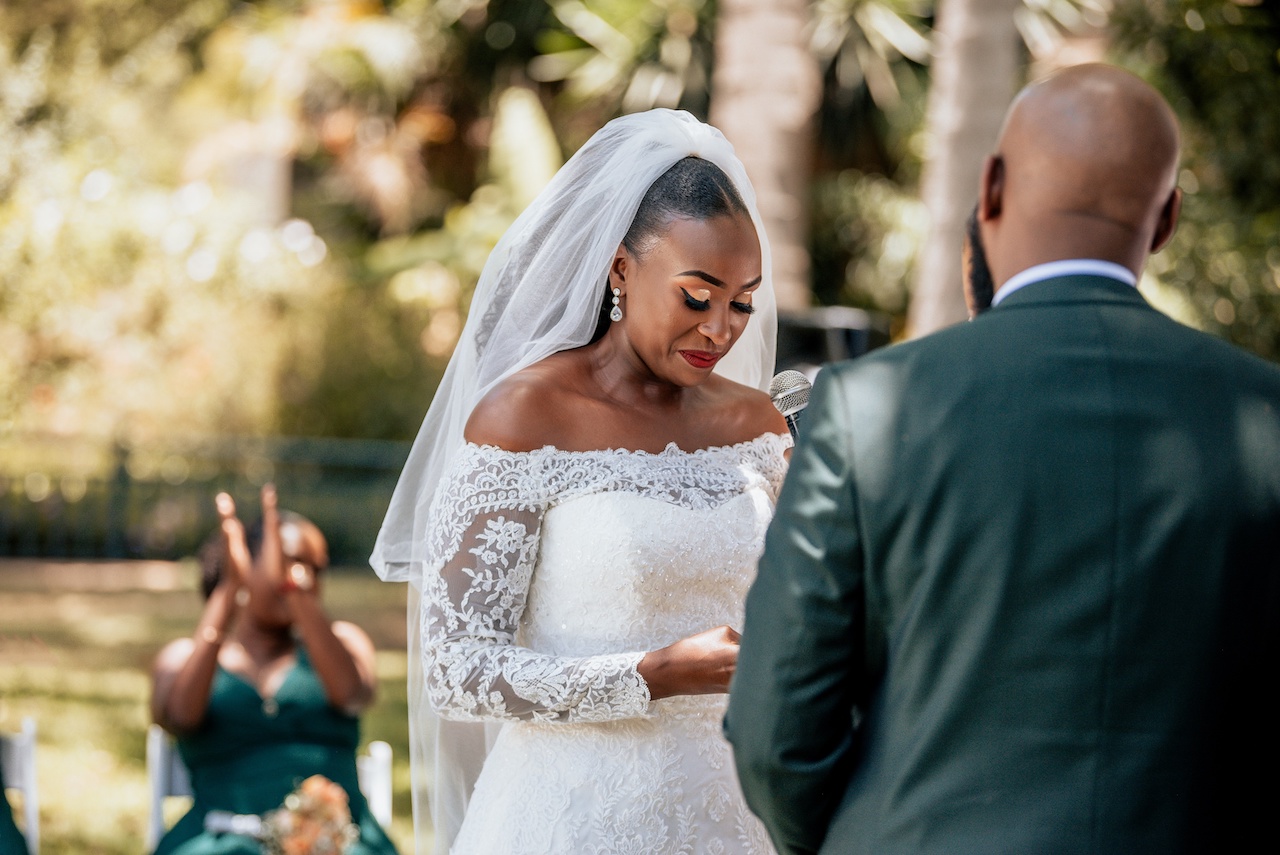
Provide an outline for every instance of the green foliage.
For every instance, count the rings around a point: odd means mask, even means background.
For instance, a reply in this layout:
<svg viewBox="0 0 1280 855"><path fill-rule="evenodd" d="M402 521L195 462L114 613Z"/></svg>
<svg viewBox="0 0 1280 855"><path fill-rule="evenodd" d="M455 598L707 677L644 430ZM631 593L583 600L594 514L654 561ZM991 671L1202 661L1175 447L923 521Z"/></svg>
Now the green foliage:
<svg viewBox="0 0 1280 855"><path fill-rule="evenodd" d="M204 37L226 3L148 4L126 15L126 3L64 4L9 9L0 27L0 78L3 94L0 128L0 323L0 390L5 428L147 434L201 430L218 423L230 430L251 430L271 421L272 376L280 363L281 349L271 331L285 314L307 317L333 284L315 265L324 246L313 235L290 251L272 230L254 231L242 196L216 192L208 180L181 180L181 149L192 142L167 109L195 65L190 44ZM114 14L127 19L117 27L105 25ZM246 256L246 241L262 251Z"/></svg>
<svg viewBox="0 0 1280 855"><path fill-rule="evenodd" d="M285 402L282 425L288 434L390 438L409 438L418 425L462 329L467 304L489 254L511 222L561 164L558 142L534 93L514 86L497 99L490 140L489 171L495 181L480 185L466 202L449 205L437 227L371 243L356 263L365 286L343 295L344 305L332 307L322 358L312 382L300 384L301 396ZM370 370L378 372L376 382L368 382ZM352 317L364 318L363 324L350 324Z"/></svg>
<svg viewBox="0 0 1280 855"><path fill-rule="evenodd" d="M899 318L906 312L912 267L926 228L926 213L922 203L900 185L883 176L848 170L819 180L815 188L814 227L811 240L815 301L822 305L848 305L877 310Z"/></svg>
<svg viewBox="0 0 1280 855"><path fill-rule="evenodd" d="M905 316L911 268L922 236L922 206L912 197L920 166L919 154L928 79L933 3L920 0L818 0L813 6L813 27L810 46L823 71L823 97L818 116L818 170L813 179L809 252L815 305L850 305L879 311L899 320Z"/></svg>
<svg viewBox="0 0 1280 855"><path fill-rule="evenodd" d="M420 151L448 122L413 99L449 52L445 29L415 26L440 14L435 4L405 2L388 13L364 2L275 2L67 0L0 9L0 338L0 430L51 431L144 439L177 434L276 432L402 438L413 435L452 342L426 349L421 329L434 321L420 306L390 297L386 282L361 262L372 241L445 218L449 196L431 192ZM466 301L465 282L454 291L453 317ZM450 324L434 323L437 341Z"/></svg>
<svg viewBox="0 0 1280 855"><path fill-rule="evenodd" d="M607 54L615 74L595 113L573 108L570 123L605 121L625 95L618 82L644 63L670 61L671 27L689 36L699 23L680 11L700 5L672 1L655 14L645 3L558 4L460 0L269 0L247 5L221 0L63 0L0 10L0 333L12 345L0 353L0 430L77 433L144 441L175 435L274 433L400 439L413 436L454 343L479 270L498 236L562 161L541 101L596 79L584 66L536 91L510 85L539 54L533 42L559 34L566 49L584 47L592 19L621 27L629 48Z"/></svg>
<svg viewBox="0 0 1280 855"><path fill-rule="evenodd" d="M1120 6L1115 17L1119 47L1129 51L1162 86L1186 123L1188 158L1196 169L1200 189L1230 195L1247 213L1280 208L1280 157L1258 157L1280 151L1280 9L1275 4L1216 0L1151 0Z"/></svg>
<svg viewBox="0 0 1280 855"><path fill-rule="evenodd" d="M1246 0L1132 0L1119 6L1113 19L1119 48L1125 60L1163 90L1179 114L1184 134L1184 164L1179 183L1185 194L1182 222L1168 250L1154 260L1152 268L1168 288L1180 294L1196 323L1273 360L1280 359L1280 251L1274 239L1280 226L1280 40L1280 9L1274 3L1253 3Z"/></svg>
<svg viewBox="0 0 1280 855"><path fill-rule="evenodd" d="M711 4L702 0L553 0L548 4L558 26L541 34L542 52L529 66L530 76L539 81L564 81L569 99L580 104L602 99L621 108L617 112L631 112L659 106L682 107L704 114L709 96L712 47L709 36Z"/></svg>

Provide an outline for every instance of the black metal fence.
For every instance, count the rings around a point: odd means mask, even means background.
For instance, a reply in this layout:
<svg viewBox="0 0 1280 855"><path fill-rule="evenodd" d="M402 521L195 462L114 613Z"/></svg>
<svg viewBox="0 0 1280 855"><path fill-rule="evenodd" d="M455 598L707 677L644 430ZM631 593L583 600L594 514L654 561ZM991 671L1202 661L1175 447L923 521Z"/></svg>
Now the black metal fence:
<svg viewBox="0 0 1280 855"><path fill-rule="evenodd" d="M333 563L363 564L367 558L410 445L406 443L320 439L208 439L163 445L131 446L49 436L8 436L0 438L0 556L176 559L193 554L216 524L213 494L225 490L233 496L245 522L257 517L261 484L275 482L282 506L309 517L327 534Z"/></svg>

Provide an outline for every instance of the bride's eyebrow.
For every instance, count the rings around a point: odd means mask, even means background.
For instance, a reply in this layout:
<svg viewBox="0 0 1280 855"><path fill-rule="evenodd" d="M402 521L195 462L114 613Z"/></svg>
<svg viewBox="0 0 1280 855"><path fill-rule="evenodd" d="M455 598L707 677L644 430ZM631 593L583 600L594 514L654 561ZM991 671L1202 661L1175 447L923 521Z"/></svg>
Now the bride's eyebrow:
<svg viewBox="0 0 1280 855"><path fill-rule="evenodd" d="M679 277L688 276L699 278L719 288L723 289L727 287L723 281L703 271L697 270L690 270L675 274ZM742 286L739 290L745 290L754 287L762 282L762 276L758 276Z"/></svg>

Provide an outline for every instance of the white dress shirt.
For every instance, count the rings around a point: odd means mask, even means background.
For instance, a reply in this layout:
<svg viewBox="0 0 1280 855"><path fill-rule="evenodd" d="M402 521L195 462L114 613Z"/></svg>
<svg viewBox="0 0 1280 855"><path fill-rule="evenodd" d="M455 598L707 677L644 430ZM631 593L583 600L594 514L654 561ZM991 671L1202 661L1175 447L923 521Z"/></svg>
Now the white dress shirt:
<svg viewBox="0 0 1280 855"><path fill-rule="evenodd" d="M1016 291L1030 284L1052 278L1077 275L1101 276L1118 280L1133 287L1137 286L1137 280L1132 271L1116 263L1094 259L1068 259L1039 264L1024 270L1007 280L994 295L992 306L996 305Z"/></svg>

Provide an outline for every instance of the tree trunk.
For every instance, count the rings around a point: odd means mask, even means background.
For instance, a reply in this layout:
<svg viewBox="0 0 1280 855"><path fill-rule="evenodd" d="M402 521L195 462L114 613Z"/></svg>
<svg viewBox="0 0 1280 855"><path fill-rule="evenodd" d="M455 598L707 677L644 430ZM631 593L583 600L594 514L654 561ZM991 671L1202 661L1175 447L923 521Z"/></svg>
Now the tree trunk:
<svg viewBox="0 0 1280 855"><path fill-rule="evenodd" d="M779 307L785 310L806 309L810 303L810 268L808 250L808 211L815 115L821 98L820 72L808 44L809 4L803 0L719 0L715 43L716 61L709 118L733 144L755 188L764 225L772 246L772 266Z"/></svg>
<svg viewBox="0 0 1280 855"><path fill-rule="evenodd" d="M1022 49L1013 14L1022 0L939 0L934 37L934 56L926 114L927 152L922 177L922 194L931 222L918 260L907 326L908 336L924 335L967 318L961 283L960 254L965 220L976 201L983 158L994 149L1004 114L1017 89Z"/></svg>

